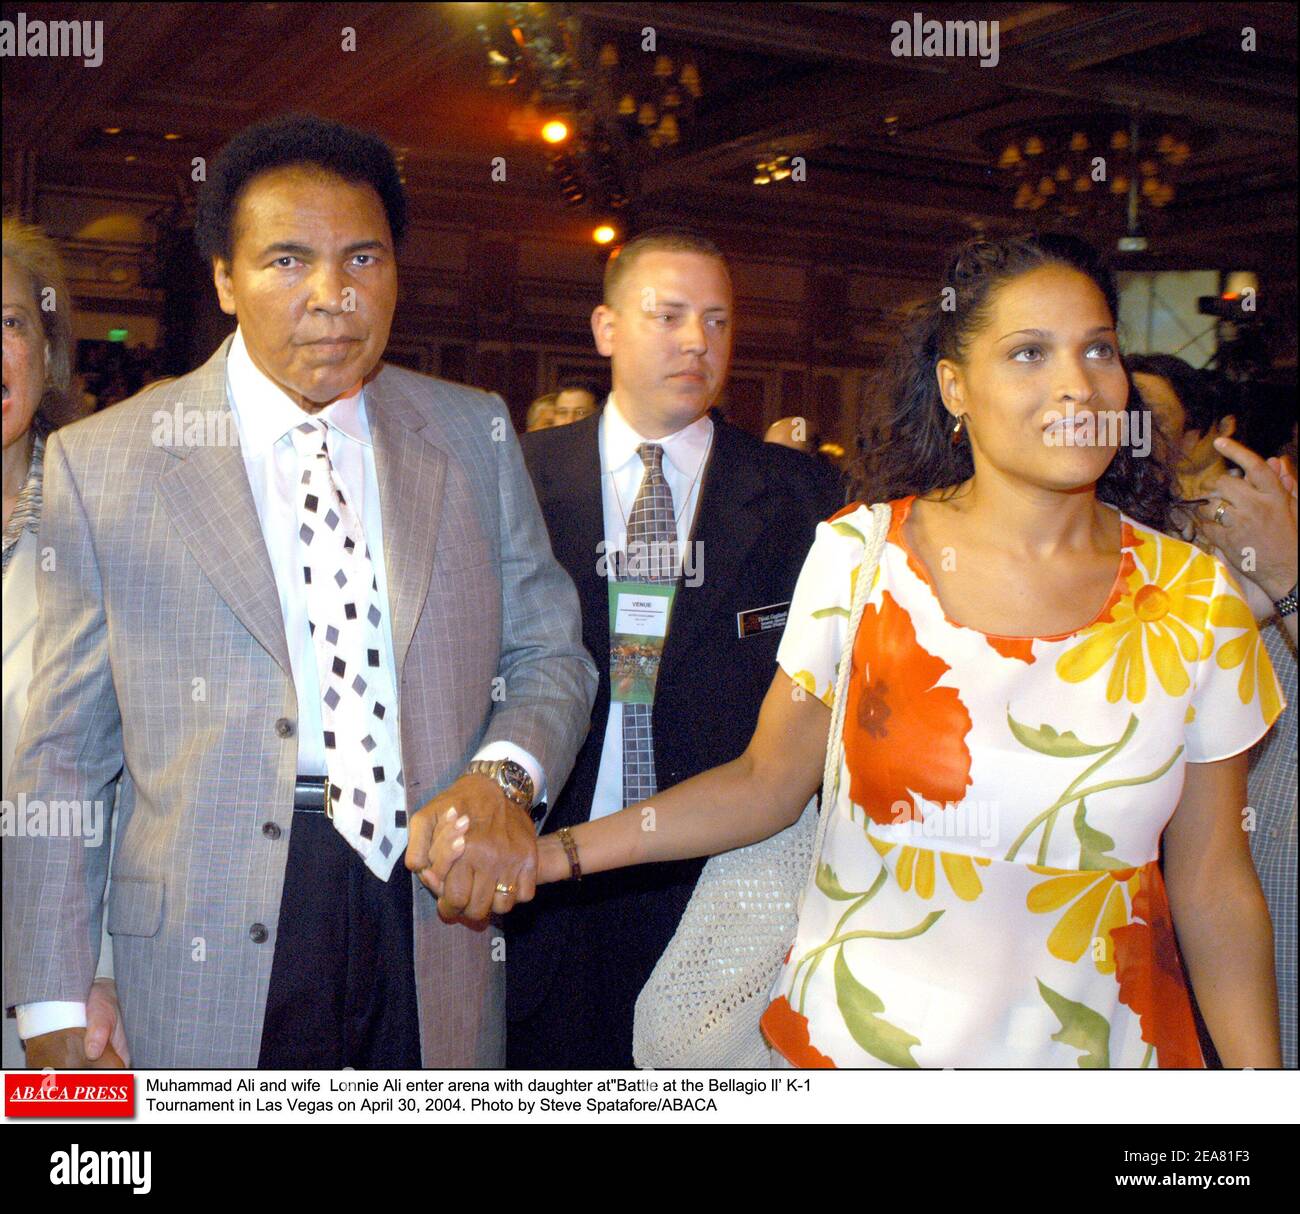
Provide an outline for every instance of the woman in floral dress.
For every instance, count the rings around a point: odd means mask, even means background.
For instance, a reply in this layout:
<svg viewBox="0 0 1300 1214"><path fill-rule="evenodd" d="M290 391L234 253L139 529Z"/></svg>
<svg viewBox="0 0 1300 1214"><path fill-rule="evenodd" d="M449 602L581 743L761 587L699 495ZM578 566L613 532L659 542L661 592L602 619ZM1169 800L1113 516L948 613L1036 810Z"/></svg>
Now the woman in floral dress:
<svg viewBox="0 0 1300 1214"><path fill-rule="evenodd" d="M844 761L814 881L805 892L797 934L761 1025L770 1043L792 1066L1201 1067L1183 960L1225 1066L1280 1066L1270 923L1248 851L1245 754L1283 709L1276 679L1240 590L1221 561L1167 534L1170 480L1151 441L1150 418L1119 360L1114 285L1090 248L1069 238L1026 237L969 243L953 261L939 295L909 325L893 394L889 444L876 451L869 500L890 500L892 525L853 645L844 724ZM860 503L821 525L795 592L773 682L751 744L741 757L653 797L655 830L644 830L643 805L573 829L583 871L721 852L768 836L792 823L820 783L834 687L871 512ZM539 880L570 876L565 849L549 835L540 847ZM433 881L456 856L455 824L440 824Z"/></svg>

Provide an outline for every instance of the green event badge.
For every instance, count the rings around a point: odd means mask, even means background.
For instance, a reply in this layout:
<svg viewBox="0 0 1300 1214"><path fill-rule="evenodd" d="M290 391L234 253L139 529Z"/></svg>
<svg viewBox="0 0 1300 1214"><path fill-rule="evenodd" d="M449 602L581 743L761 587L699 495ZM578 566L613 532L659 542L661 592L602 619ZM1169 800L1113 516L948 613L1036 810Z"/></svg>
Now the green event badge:
<svg viewBox="0 0 1300 1214"><path fill-rule="evenodd" d="M609 589L611 698L615 702L653 705L658 672L677 586L673 583L610 582Z"/></svg>

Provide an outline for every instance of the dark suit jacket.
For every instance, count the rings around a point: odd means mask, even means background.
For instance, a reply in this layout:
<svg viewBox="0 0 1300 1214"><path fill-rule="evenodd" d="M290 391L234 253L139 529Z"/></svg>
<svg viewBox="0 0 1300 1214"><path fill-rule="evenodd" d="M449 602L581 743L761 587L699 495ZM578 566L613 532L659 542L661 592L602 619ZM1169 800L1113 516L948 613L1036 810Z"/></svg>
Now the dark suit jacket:
<svg viewBox="0 0 1300 1214"><path fill-rule="evenodd" d="M779 631L739 637L737 613L789 601L818 523L838 509L843 496L838 475L815 459L753 438L714 415L715 436L705 473L692 537L702 548L702 583L695 588L679 583L657 685L653 717L657 782L662 789L739 756L751 738L761 703L774 675ZM634 1001L674 933L705 861L652 864L541 888L535 902L515 909L507 919L507 1058L511 1067L630 1067ZM566 426L525 435L522 446L558 560L575 582L581 606L584 642L601 673L590 731L547 821L547 831L588 820L599 768L610 704L607 578L597 561L604 536L597 416Z"/></svg>

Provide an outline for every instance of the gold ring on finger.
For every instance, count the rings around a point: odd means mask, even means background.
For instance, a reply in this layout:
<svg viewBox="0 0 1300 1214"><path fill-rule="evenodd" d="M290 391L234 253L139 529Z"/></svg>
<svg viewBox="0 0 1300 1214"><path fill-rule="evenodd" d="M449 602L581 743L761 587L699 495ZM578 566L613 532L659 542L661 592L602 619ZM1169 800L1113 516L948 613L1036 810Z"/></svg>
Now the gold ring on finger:
<svg viewBox="0 0 1300 1214"><path fill-rule="evenodd" d="M516 888L514 884L506 884L499 882L495 886L496 893L507 896L513 894Z"/></svg>
<svg viewBox="0 0 1300 1214"><path fill-rule="evenodd" d="M1221 499L1213 517L1216 524L1223 525L1223 520L1226 513L1227 503Z"/></svg>

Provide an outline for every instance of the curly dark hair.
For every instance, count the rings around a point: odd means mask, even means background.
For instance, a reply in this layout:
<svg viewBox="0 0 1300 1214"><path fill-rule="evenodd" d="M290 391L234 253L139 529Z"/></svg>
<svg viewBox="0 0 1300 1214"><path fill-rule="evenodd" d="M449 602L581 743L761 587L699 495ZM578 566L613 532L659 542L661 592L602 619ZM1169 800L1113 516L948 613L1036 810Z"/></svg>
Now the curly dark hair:
<svg viewBox="0 0 1300 1214"><path fill-rule="evenodd" d="M975 473L969 442L952 443L951 420L939 390L935 366L942 358L960 362L972 335L987 322L996 291L1016 277L1047 264L1068 265L1089 277L1102 293L1113 319L1117 316L1117 292L1112 275L1098 252L1085 241L1069 235L1028 233L997 239L978 238L966 242L951 257L941 286L948 289L908 308L901 337L882 377L872 387L884 400L875 425L858 437L863 454L856 470L856 493L867 501L885 501L959 486ZM1167 530L1175 523L1171 515L1174 479L1165 457L1166 444L1156 441L1148 455L1139 455L1130 444L1122 444L1095 487L1098 498L1153 528ZM1129 378L1128 406L1130 433L1137 424L1154 427L1154 418Z"/></svg>
<svg viewBox="0 0 1300 1214"><path fill-rule="evenodd" d="M242 192L255 176L274 169L297 165L316 166L345 180L371 186L381 199L395 245L401 242L408 222L405 192L392 151L378 136L309 114L291 114L249 126L238 133L218 155L199 194L194 235L199 252L206 262L218 257L229 264L233 253L233 221Z"/></svg>

